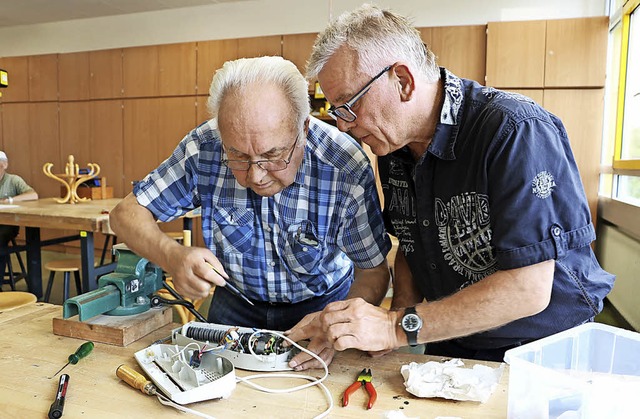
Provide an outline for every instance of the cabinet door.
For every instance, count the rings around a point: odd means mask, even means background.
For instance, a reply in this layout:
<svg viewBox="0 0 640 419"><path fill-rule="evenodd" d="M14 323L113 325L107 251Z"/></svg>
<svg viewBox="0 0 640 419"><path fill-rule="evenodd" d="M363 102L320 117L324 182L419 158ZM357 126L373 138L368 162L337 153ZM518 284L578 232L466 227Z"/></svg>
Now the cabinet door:
<svg viewBox="0 0 640 419"><path fill-rule="evenodd" d="M546 21L524 21L520 22L489 22L487 33L486 72L486 85L501 88L542 88L544 84L545 54Z"/></svg>
<svg viewBox="0 0 640 419"><path fill-rule="evenodd" d="M29 105L26 103L4 103L2 106L3 120L2 130L3 134L3 151L5 151L10 161L10 172L17 174L24 178L27 183L33 186L32 181L32 169L30 157L32 153L32 149L29 136Z"/></svg>
<svg viewBox="0 0 640 419"><path fill-rule="evenodd" d="M8 72L8 87L1 90L2 96L0 99L3 103L18 102L27 102L29 99L29 84L28 61L28 57L24 56L25 57L10 57L0 59L0 68Z"/></svg>
<svg viewBox="0 0 640 419"><path fill-rule="evenodd" d="M89 69L89 52L81 52L79 53L73 53L59 54L58 59L58 79L59 101L80 100L84 100L89 99L90 70Z"/></svg>
<svg viewBox="0 0 640 419"><path fill-rule="evenodd" d="M87 163L96 163L91 160L91 134L90 115L89 111L90 107L89 102L85 101L79 102L67 102L60 103L59 117L60 131L60 145L62 160L66 163L69 155L73 155L76 163L82 168L88 167Z"/></svg>
<svg viewBox="0 0 640 419"><path fill-rule="evenodd" d="M587 18L554 20L547 21L547 51L545 67L545 87L604 87L605 79L607 52L608 17Z"/></svg>
<svg viewBox="0 0 640 419"><path fill-rule="evenodd" d="M227 40L221 40L198 42L197 45L197 93L200 95L208 95L211 82L215 71L221 67L226 61L238 59L238 39L229 39Z"/></svg>
<svg viewBox="0 0 640 419"><path fill-rule="evenodd" d="M39 195L43 197L59 196L60 190L60 183L49 178L44 175L42 169L44 164L49 162L53 164L53 173L64 173L64 164L66 164L66 156L63 162L61 158L61 154L59 136L59 125L58 102L37 102L28 104L29 125L28 130L31 149L30 159L31 177L31 186L35 188Z"/></svg>
<svg viewBox="0 0 640 419"><path fill-rule="evenodd" d="M90 99L102 99L119 98L122 96L123 84L122 49L112 49L110 50L93 51L89 52L90 80Z"/></svg>
<svg viewBox="0 0 640 419"><path fill-rule="evenodd" d="M198 96L196 102L196 127L209 119L210 119L210 114L207 105L208 96Z"/></svg>
<svg viewBox="0 0 640 419"><path fill-rule="evenodd" d="M91 134L89 138L91 157L91 161L100 165L101 169L100 177L106 177L107 186L114 186L114 197L123 197L131 191L131 185L125 183L124 166L123 121L123 107L122 100L110 100L106 101L90 101L90 118ZM142 141L141 137L136 141Z"/></svg>
<svg viewBox="0 0 640 419"><path fill-rule="evenodd" d="M521 94L528 97L532 99L541 106L544 106L544 89L508 89L508 91Z"/></svg>
<svg viewBox="0 0 640 419"><path fill-rule="evenodd" d="M45 55L28 56L29 78L29 99L31 102L42 101L54 101L58 100L58 73L57 54L49 54Z"/></svg>
<svg viewBox="0 0 640 419"><path fill-rule="evenodd" d="M313 46L318 34L316 33L306 33L308 34L282 35L282 57L294 63L302 74L305 75L306 63L310 56Z"/></svg>
<svg viewBox="0 0 640 419"><path fill-rule="evenodd" d="M164 45L158 47L159 73L159 96L196 95L196 42Z"/></svg>
<svg viewBox="0 0 640 419"><path fill-rule="evenodd" d="M486 25L474 25L472 26L463 26L435 27L431 28L430 39L429 45L431 49L437 57L437 61L440 66L444 66L457 76L478 81L479 83L484 84L486 63Z"/></svg>
<svg viewBox="0 0 640 419"><path fill-rule="evenodd" d="M158 55L160 46L144 46L138 47L124 48L122 56L123 61L123 96L128 98L137 97L155 97L159 96L159 62Z"/></svg>
<svg viewBox="0 0 640 419"><path fill-rule="evenodd" d="M592 219L595 225L597 206L602 134L602 121L604 97L604 89L545 89L544 96L544 107L561 119L567 131L575 159L578 166L591 212Z"/></svg>
<svg viewBox="0 0 640 419"><path fill-rule="evenodd" d="M249 58L263 56L282 56L282 35L275 35L273 36L266 36L247 38L242 38L238 40L238 58Z"/></svg>

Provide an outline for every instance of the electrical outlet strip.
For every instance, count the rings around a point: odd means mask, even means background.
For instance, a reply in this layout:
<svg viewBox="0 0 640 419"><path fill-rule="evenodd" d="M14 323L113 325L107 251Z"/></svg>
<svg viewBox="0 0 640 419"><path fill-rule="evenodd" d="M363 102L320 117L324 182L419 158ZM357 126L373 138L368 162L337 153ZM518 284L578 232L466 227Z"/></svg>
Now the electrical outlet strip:
<svg viewBox="0 0 640 419"><path fill-rule="evenodd" d="M208 352L200 345L192 343L186 346L163 344L155 344L135 353L135 358L143 370L151 379L159 390L171 400L179 404L187 404L210 399L228 398L236 386L236 379L234 365L228 360L212 352Z"/></svg>
<svg viewBox="0 0 640 419"><path fill-rule="evenodd" d="M209 347L214 347L215 353L229 359L237 369L256 371L287 371L292 369L287 364L293 356L300 352L298 348L282 346L283 339L263 330L256 333L255 329L210 323L190 322L180 328L174 329L172 333L172 342L182 346L192 343L205 344Z"/></svg>

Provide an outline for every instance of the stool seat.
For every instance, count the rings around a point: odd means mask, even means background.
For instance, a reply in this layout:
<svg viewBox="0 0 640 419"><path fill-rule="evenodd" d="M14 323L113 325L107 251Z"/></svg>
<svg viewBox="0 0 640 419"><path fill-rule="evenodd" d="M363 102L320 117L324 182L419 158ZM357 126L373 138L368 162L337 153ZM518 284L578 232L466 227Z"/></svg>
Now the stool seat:
<svg viewBox="0 0 640 419"><path fill-rule="evenodd" d="M73 272L75 280L76 290L78 295L82 293L80 275L81 261L76 259L63 259L59 260L55 260L45 263L45 269L50 271L49 279L44 299L45 302L49 302L51 290L56 272L63 272L64 276L63 293L63 302L69 298L69 287L70 273Z"/></svg>

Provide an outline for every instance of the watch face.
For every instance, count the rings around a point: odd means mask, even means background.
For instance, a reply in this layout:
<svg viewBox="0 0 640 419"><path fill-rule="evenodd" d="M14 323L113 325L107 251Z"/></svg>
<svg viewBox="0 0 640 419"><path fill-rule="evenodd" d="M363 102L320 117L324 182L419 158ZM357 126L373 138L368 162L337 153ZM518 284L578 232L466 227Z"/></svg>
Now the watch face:
<svg viewBox="0 0 640 419"><path fill-rule="evenodd" d="M418 331L422 327L422 322L419 316L415 314L408 314L403 317L402 322L402 326L405 331L410 332Z"/></svg>

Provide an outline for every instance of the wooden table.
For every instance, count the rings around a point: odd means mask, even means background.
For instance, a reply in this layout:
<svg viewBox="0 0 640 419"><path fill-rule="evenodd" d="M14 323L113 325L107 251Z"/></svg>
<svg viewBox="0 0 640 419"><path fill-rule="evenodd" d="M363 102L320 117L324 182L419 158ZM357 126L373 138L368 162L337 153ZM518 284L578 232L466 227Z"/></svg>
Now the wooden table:
<svg viewBox="0 0 640 419"><path fill-rule="evenodd" d="M38 297L42 298L42 282L41 247L80 239L83 289L85 292L97 288L97 276L113 271L115 264L106 264L95 268L94 240L93 233L98 232L109 234L114 234L109 225L109 212L122 200L118 198L95 200L73 204L58 204L53 197L31 201L20 201L17 206L0 207L0 224L15 225L25 227L26 243L23 249L27 252L28 270L27 282L29 291ZM67 230L79 230L79 235L68 236L47 240L40 240L40 228Z"/></svg>
<svg viewBox="0 0 640 419"><path fill-rule="evenodd" d="M338 353L329 368L330 374L325 383L333 396L334 406L328 417L337 418L381 417L384 412L400 409L408 417L434 418L440 416L449 416L465 418L506 418L508 367L504 371L500 384L487 403L459 402L441 399L419 399L406 391L399 371L401 366L412 361L425 362L437 358L393 352L375 360L357 350ZM0 328L3 334L0 361L3 378L0 382L0 403L3 417L45 418L54 397L59 377L47 379L66 363L67 358L83 341L52 335L52 319L61 315L61 307L43 303L33 303L20 308L0 313ZM119 347L96 343L92 353L75 365L69 365L65 370L70 379L63 419L110 418L118 417L137 418L190 418L196 416L180 414L174 409L161 405L155 397L146 396L118 379L115 374L116 368L123 363L141 371L132 355L168 333L175 325L165 327L126 347ZM312 418L326 409L328 403L320 389L313 387L293 393L281 394L267 394L239 383L230 398L196 403L187 406L217 418L255 417L260 418ZM366 411L367 394L363 388L352 395L349 406L341 407L341 394L365 366L372 369L378 399L372 410ZM258 382L269 387L300 385L303 380L268 379ZM235 370L238 376L250 375L254 372ZM306 373L320 377L321 370L314 370ZM495 368L496 363L484 363ZM468 367L474 361L466 361Z"/></svg>

